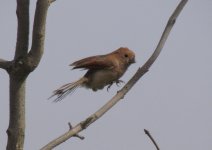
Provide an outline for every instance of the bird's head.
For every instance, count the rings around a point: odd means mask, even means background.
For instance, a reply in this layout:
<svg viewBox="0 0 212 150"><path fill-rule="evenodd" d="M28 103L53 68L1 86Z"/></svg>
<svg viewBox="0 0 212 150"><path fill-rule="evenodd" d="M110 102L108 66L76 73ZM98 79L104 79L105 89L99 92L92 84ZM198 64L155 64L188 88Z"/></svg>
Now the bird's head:
<svg viewBox="0 0 212 150"><path fill-rule="evenodd" d="M125 47L120 47L120 48L116 50L116 51L120 57L124 62L126 65L131 65L129 64L135 63L135 53L131 50Z"/></svg>

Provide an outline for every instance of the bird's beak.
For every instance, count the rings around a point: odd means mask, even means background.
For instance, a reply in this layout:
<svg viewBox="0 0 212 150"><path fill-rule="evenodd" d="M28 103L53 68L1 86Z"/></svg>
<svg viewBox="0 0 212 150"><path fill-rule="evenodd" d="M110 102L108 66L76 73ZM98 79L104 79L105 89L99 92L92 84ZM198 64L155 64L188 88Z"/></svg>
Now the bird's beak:
<svg viewBox="0 0 212 150"><path fill-rule="evenodd" d="M130 62L131 64L136 63L135 58L135 57L131 59Z"/></svg>

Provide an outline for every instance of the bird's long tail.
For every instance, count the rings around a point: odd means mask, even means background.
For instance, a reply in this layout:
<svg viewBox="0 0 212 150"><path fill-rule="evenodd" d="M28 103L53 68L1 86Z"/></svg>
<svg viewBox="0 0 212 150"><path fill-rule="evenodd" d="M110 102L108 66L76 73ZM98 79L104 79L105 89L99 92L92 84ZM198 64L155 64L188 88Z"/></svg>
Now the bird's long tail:
<svg viewBox="0 0 212 150"><path fill-rule="evenodd" d="M82 78L74 82L66 84L62 86L58 89L54 91L53 90L53 95L48 98L49 99L55 96L57 96L57 98L53 101L56 102L60 101L69 94L75 91L75 89L81 86L86 82L87 82L87 78L86 77L82 77Z"/></svg>

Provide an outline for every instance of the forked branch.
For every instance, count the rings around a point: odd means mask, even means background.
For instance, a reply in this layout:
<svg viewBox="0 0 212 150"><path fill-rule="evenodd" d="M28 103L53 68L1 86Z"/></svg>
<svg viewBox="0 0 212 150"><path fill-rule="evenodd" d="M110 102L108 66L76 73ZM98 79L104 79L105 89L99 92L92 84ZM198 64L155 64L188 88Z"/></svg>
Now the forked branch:
<svg viewBox="0 0 212 150"><path fill-rule="evenodd" d="M125 95L134 85L149 69L159 55L164 45L173 26L176 20L176 19L187 2L187 0L182 0L177 7L174 12L169 19L169 20L162 35L160 40L153 54L141 68L139 68L135 74L120 91L118 91L116 95L103 106L97 111L86 119L78 124L70 130L65 133L59 137L49 143L40 150L49 150L55 147L64 142L70 138L76 135L81 131L88 127L91 124L101 117L103 115L119 101L124 98Z"/></svg>
<svg viewBox="0 0 212 150"><path fill-rule="evenodd" d="M13 60L11 61L0 60L0 68L3 68L8 71L10 79L10 92L9 115L10 113L9 120L9 126L7 130L8 140L6 150L23 150L24 145L25 129L25 89L26 81L27 77L31 71L33 71L38 64L41 58L43 52L43 48L45 31L45 27L47 10L50 4L49 0L37 0L36 12L35 13L33 32L32 50L28 53L29 26L29 0L17 0L17 11L18 27L16 47L15 55Z"/></svg>

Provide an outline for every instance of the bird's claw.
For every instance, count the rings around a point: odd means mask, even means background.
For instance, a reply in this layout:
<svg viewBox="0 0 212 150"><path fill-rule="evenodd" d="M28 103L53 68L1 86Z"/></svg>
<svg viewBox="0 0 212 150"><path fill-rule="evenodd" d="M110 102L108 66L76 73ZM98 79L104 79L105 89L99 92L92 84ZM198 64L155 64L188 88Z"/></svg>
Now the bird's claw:
<svg viewBox="0 0 212 150"><path fill-rule="evenodd" d="M113 82L109 84L107 88L107 92L108 92L113 83Z"/></svg>
<svg viewBox="0 0 212 150"><path fill-rule="evenodd" d="M118 87L119 87L121 83L126 83L122 80L118 80L116 81L115 82Z"/></svg>
<svg viewBox="0 0 212 150"><path fill-rule="evenodd" d="M122 80L117 80L115 81L110 83L107 88L107 91L109 91L109 90L113 84L113 83L117 83L115 84L119 87L121 83L126 83Z"/></svg>

